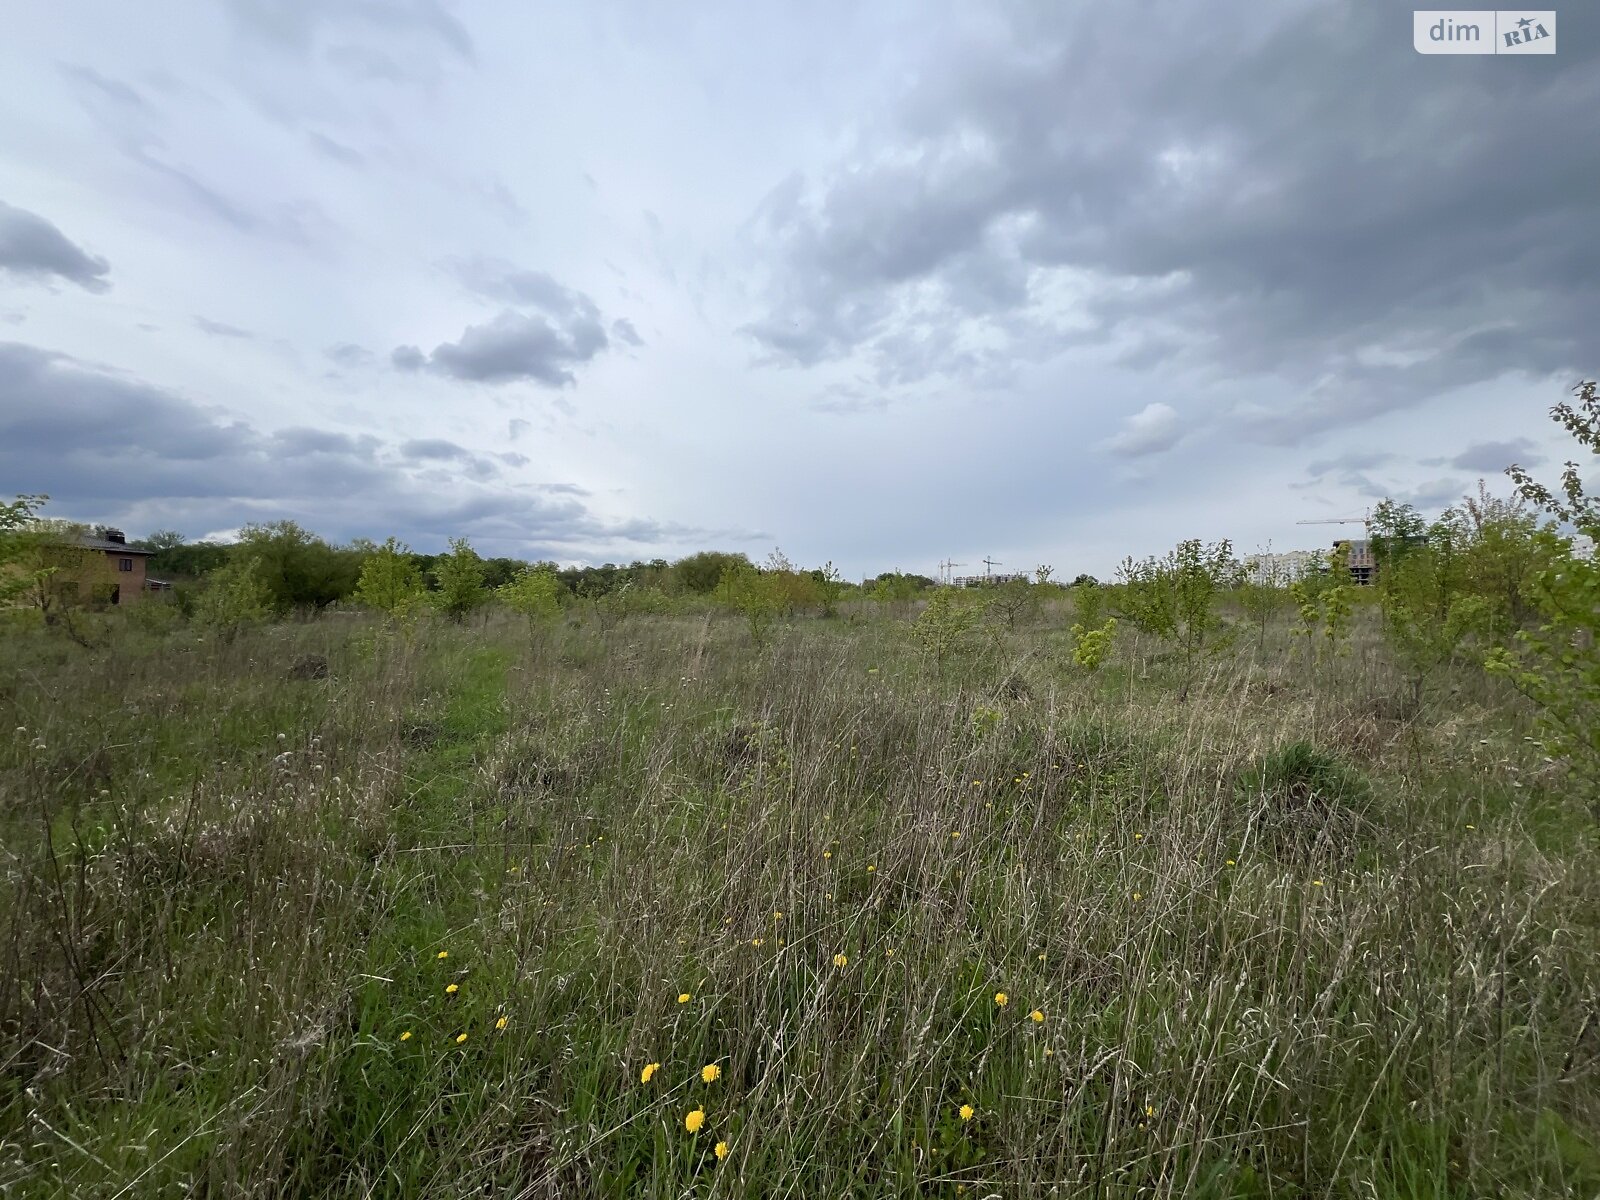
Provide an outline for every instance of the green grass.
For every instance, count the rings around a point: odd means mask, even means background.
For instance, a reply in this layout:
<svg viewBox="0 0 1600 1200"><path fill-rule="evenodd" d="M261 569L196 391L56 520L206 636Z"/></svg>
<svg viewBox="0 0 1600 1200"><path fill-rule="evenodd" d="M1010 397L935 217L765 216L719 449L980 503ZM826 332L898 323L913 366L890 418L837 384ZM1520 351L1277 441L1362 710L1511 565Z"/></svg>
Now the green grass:
<svg viewBox="0 0 1600 1200"><path fill-rule="evenodd" d="M406 637L347 616L261 629L227 645L138 631L103 656L13 635L0 654L0 1195L809 1196L1591 1197L1600 1193L1600 892L1595 825L1530 746L1516 701L1468 666L1433 679L1421 714L1401 713L1403 683L1366 627L1350 657L1317 667L1291 660L1285 631L1217 666L1180 705L1170 662L1129 635L1097 676L1068 666L1054 613L942 665L923 661L898 621L869 612L834 621L801 620L758 649L738 622L677 615L530 630L522 621L424 625ZM327 679L289 678L305 655L327 658Z"/></svg>

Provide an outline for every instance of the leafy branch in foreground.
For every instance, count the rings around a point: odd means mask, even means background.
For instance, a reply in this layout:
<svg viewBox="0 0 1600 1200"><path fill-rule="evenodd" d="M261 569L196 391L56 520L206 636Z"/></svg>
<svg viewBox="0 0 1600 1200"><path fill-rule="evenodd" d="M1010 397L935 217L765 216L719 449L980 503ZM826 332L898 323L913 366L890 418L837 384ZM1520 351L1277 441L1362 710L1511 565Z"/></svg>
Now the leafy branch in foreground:
<svg viewBox="0 0 1600 1200"><path fill-rule="evenodd" d="M1488 658L1489 669L1508 678L1540 708L1540 742L1550 754L1564 759L1595 815L1600 818L1600 655L1596 655L1596 637L1600 630L1600 564L1574 556L1570 540L1546 529L1537 536L1552 562L1532 577L1527 589L1541 623L1516 635L1513 648L1497 648ZM1516 465L1507 469L1520 495L1562 523L1592 538L1600 537L1600 498L1586 493L1575 461L1566 462L1558 496ZM1574 390L1578 404L1558 403L1550 413L1587 451L1600 455L1600 398L1595 381L1582 382Z"/></svg>

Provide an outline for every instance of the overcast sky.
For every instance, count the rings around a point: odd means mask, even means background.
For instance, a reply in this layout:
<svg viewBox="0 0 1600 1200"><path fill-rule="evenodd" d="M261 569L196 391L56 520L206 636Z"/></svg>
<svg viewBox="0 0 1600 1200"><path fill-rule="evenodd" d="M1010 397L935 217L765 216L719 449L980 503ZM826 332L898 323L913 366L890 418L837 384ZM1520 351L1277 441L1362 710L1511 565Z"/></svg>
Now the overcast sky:
<svg viewBox="0 0 1600 1200"><path fill-rule="evenodd" d="M1600 358L1600 6L1561 7L1555 56L1418 56L1410 9L1380 0L1115 4L922 0L803 4L489 0L78 0L10 6L0 55L0 492L49 492L54 515L203 536L286 516L335 539L394 534L429 552L464 534L484 553L599 563L724 548L865 572L935 569L940 559L1098 573L1189 536L1284 549L1323 545L1341 530L1296 520L1351 516L1388 493L1434 512L1514 460L1552 474L1570 452L1544 414Z"/></svg>

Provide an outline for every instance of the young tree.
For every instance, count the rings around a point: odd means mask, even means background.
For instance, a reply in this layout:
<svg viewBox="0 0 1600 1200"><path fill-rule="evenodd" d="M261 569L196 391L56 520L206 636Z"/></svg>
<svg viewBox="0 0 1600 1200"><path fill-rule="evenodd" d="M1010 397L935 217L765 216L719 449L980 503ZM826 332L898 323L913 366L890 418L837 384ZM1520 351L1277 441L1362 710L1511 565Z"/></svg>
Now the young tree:
<svg viewBox="0 0 1600 1200"><path fill-rule="evenodd" d="M409 619L426 603L426 595L422 576L407 546L390 536L382 545L372 549L363 562L353 598L359 604L400 620Z"/></svg>
<svg viewBox="0 0 1600 1200"><path fill-rule="evenodd" d="M1198 539L1187 539L1161 559L1125 560L1118 573L1123 585L1121 617L1174 645L1181 664L1182 678L1179 700L1186 701L1201 664L1224 651L1231 640L1225 623L1216 610L1221 592L1237 583L1240 568L1233 557L1231 543L1226 540L1205 547Z"/></svg>
<svg viewBox="0 0 1600 1200"><path fill-rule="evenodd" d="M51 568L40 560L39 549L40 542L36 516L49 497L42 495L22 494L13 501L0 504L0 608L16 604L45 581L51 573Z"/></svg>
<svg viewBox="0 0 1600 1200"><path fill-rule="evenodd" d="M1489 659L1489 668L1511 679L1540 709L1540 741L1549 753L1566 761L1579 790L1600 819L1600 655L1595 652L1600 627L1600 563L1572 555L1570 541L1547 529L1538 535L1544 552L1553 555L1550 564L1534 574L1528 591L1540 624L1517 635L1513 649L1497 649ZM1587 494L1575 461L1565 463L1558 493L1535 481L1525 469L1515 465L1506 470L1523 498L1568 528L1600 540L1600 495ZM1600 454L1600 394L1595 381L1584 381L1574 389L1577 404L1557 403L1550 414L1590 454Z"/></svg>
<svg viewBox="0 0 1600 1200"><path fill-rule="evenodd" d="M764 644L771 627L783 609L783 597L762 572L747 562L734 562L725 569L714 593L717 602L743 615L748 622L752 638L758 646Z"/></svg>
<svg viewBox="0 0 1600 1200"><path fill-rule="evenodd" d="M911 627L912 635L937 662L942 663L953 654L970 650L975 646L977 628L992 600L989 596L951 587L937 588Z"/></svg>
<svg viewBox="0 0 1600 1200"><path fill-rule="evenodd" d="M501 602L527 618L531 627L542 621L552 620L561 614L561 597L565 594L553 569L546 564L526 567L509 582L499 587L495 592Z"/></svg>
<svg viewBox="0 0 1600 1200"><path fill-rule="evenodd" d="M261 561L251 557L240 557L211 573L206 586L195 602L194 619L197 624L216 633L226 642L232 640L242 628L268 619L273 611L271 592L261 577Z"/></svg>
<svg viewBox="0 0 1600 1200"><path fill-rule="evenodd" d="M434 596L435 606L451 620L460 623L469 614L487 601L488 594L484 586L485 564L464 537L449 540L450 552L436 559L434 571L439 588Z"/></svg>

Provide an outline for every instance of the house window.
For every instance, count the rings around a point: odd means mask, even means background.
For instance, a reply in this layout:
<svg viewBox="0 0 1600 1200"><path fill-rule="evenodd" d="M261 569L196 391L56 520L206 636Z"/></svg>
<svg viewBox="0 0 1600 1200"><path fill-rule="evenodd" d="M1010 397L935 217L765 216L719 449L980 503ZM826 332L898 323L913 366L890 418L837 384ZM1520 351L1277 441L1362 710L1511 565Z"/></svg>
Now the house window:
<svg viewBox="0 0 1600 1200"><path fill-rule="evenodd" d="M133 569L133 560L130 558L119 558L119 571L124 572L131 572Z"/></svg>

